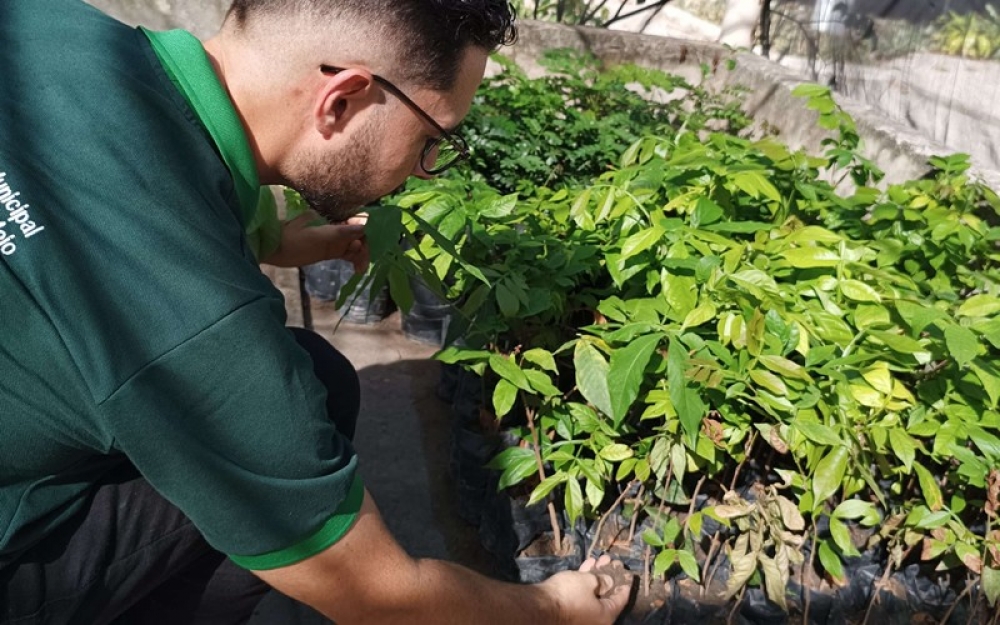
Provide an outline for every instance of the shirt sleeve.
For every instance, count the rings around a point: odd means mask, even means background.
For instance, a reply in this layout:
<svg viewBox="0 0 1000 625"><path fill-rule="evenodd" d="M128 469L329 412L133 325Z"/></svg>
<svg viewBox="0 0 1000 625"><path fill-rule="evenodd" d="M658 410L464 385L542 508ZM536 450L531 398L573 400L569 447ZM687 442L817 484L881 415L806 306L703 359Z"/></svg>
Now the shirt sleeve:
<svg viewBox="0 0 1000 625"><path fill-rule="evenodd" d="M333 544L348 531L360 508L363 490L356 476L357 459L349 440L337 433L325 410L326 389L314 375L310 357L276 318L281 302L265 298L244 305L142 368L102 404L118 449L128 457L154 488L186 514L214 548L230 556L239 565L253 569L275 568L301 561Z"/></svg>

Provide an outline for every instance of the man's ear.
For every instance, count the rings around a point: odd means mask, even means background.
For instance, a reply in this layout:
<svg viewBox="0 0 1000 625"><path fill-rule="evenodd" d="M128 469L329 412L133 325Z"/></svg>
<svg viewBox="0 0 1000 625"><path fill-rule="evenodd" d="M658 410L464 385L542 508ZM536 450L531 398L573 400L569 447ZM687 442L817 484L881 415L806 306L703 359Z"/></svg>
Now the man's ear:
<svg viewBox="0 0 1000 625"><path fill-rule="evenodd" d="M356 114L373 103L376 91L372 74L365 69L347 69L332 75L325 75L313 110L315 127L326 139L343 129L344 125Z"/></svg>

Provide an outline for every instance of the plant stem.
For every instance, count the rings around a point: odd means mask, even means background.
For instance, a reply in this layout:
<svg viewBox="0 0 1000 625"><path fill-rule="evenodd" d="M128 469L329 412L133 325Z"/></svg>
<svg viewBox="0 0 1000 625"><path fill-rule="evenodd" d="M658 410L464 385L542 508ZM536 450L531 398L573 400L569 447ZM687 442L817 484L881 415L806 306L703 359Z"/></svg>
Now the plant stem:
<svg viewBox="0 0 1000 625"><path fill-rule="evenodd" d="M966 585L963 591L958 595L956 599L943 616L938 625L947 625L949 619L951 615L961 601L963 597L970 593L970 592L975 585L975 580L969 580Z"/></svg>
<svg viewBox="0 0 1000 625"><path fill-rule="evenodd" d="M635 500L635 504L633 510L632 518L630 522L630 527L628 537L628 543L631 544L634 539L637 522L639 508L643 505L642 503L645 492L645 484L641 484Z"/></svg>
<svg viewBox="0 0 1000 625"><path fill-rule="evenodd" d="M540 449L540 443L537 428L535 422L535 410L526 407L527 422L532 437L533 449L539 476L543 482L546 477L546 475ZM552 529L555 548L557 554L562 554L562 537L557 514L554 503L550 500L547 504L547 508Z"/></svg>
<svg viewBox="0 0 1000 625"><path fill-rule="evenodd" d="M618 498L600 518L596 527L593 540L585 552L587 558L591 557L592 552L599 539L604 524L606 520L622 502L634 482L629 482L622 491Z"/></svg>
<svg viewBox="0 0 1000 625"><path fill-rule="evenodd" d="M727 625L731 625L731 624L740 604L742 601L746 588L745 584L740 590L739 594L727 618Z"/></svg>
<svg viewBox="0 0 1000 625"><path fill-rule="evenodd" d="M804 596L803 602L804 606L803 615L803 625L809 625L810 594L806 579L806 565L809 571L813 570L816 553L818 549L818 529L815 523L813 523L813 541L808 562L804 562L801 571L801 579Z"/></svg>
<svg viewBox="0 0 1000 625"><path fill-rule="evenodd" d="M886 583L893 571L893 563L890 558L885 571L880 579L873 584L873 597L866 610L864 619L860 625L867 625L871 612L872 607L879 599L878 593ZM900 564L904 561L915 547L911 546L904 551L899 560Z"/></svg>
<svg viewBox="0 0 1000 625"><path fill-rule="evenodd" d="M711 579L713 579L721 563L721 561L716 564L709 573L709 568L716 552L716 549L721 547L721 543L719 539L720 532L716 531L712 538L702 573L703 582L702 589L702 595L709 585Z"/></svg>
<svg viewBox="0 0 1000 625"><path fill-rule="evenodd" d="M743 461L738 464L734 472L734 474L730 484L729 490L734 491L740 473L744 464L749 457L756 439L757 433L752 430L747 444L745 457Z"/></svg>

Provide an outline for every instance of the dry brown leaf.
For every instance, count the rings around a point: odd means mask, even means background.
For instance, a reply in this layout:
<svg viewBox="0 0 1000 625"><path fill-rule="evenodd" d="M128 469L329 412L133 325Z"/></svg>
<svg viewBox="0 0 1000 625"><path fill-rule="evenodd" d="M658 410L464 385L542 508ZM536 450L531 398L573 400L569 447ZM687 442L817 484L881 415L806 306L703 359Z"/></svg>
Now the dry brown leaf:
<svg viewBox="0 0 1000 625"><path fill-rule="evenodd" d="M992 518L996 518L1000 512L1000 469L995 468L990 470L987 479L987 496L985 506L985 511L988 516Z"/></svg>

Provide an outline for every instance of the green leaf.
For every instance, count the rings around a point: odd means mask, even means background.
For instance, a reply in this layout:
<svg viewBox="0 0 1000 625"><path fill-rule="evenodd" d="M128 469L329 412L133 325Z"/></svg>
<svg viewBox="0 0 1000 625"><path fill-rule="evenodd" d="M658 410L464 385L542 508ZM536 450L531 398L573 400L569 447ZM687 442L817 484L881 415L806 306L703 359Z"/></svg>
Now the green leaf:
<svg viewBox="0 0 1000 625"><path fill-rule="evenodd" d="M733 273L729 277L729 279L749 292L759 297L765 294L778 295L779 289L774 279L766 273L757 269L748 269Z"/></svg>
<svg viewBox="0 0 1000 625"><path fill-rule="evenodd" d="M519 389L529 392L533 392L532 388L522 369L509 357L495 353L491 353L489 357L489 364L491 369L499 376L503 379L508 381Z"/></svg>
<svg viewBox="0 0 1000 625"><path fill-rule="evenodd" d="M717 311L714 305L711 302L702 304L689 312L684 319L681 329L686 329L698 326L715 318Z"/></svg>
<svg viewBox="0 0 1000 625"><path fill-rule="evenodd" d="M908 471L911 471L915 460L917 447L915 442L901 427L891 427L888 432L890 445L890 449L903 464L904 468Z"/></svg>
<svg viewBox="0 0 1000 625"><path fill-rule="evenodd" d="M829 524L831 536L842 553L847 556L855 556L860 555L858 551L851 541L850 531L845 523L836 517L829 518Z"/></svg>
<svg viewBox="0 0 1000 625"><path fill-rule="evenodd" d="M604 499L604 488L603 483L593 481L587 478L585 488L585 493L587 501L593 509L599 509Z"/></svg>
<svg viewBox="0 0 1000 625"><path fill-rule="evenodd" d="M970 329L954 324L949 324L944 328L944 332L946 344L951 355L959 365L964 367L970 363L979 355L981 347L980 343L976 335Z"/></svg>
<svg viewBox="0 0 1000 625"><path fill-rule="evenodd" d="M576 479L567 480L564 499L564 506L571 523L575 523L576 519L583 515L584 498L582 490L579 483Z"/></svg>
<svg viewBox="0 0 1000 625"><path fill-rule="evenodd" d="M459 263L463 270L484 284L490 284L480 269L462 259L461 255L457 251L452 241L440 233L437 229L414 213L407 213L408 217L416 221L421 230L431 237L435 244L452 257ZM372 250L373 258L377 258L380 256L374 254L374 250ZM371 216L369 216L369 225L371 222ZM399 241L398 236L394 241Z"/></svg>
<svg viewBox="0 0 1000 625"><path fill-rule="evenodd" d="M613 351L607 376L607 384L612 412L611 415L616 425L620 423L637 397L641 386L645 378L645 370L661 339L661 335L647 335L634 340L629 345Z"/></svg>
<svg viewBox="0 0 1000 625"><path fill-rule="evenodd" d="M677 560L685 574L695 582L700 582L700 572L696 558L692 553L684 550L678 550L676 554L677 556Z"/></svg>
<svg viewBox="0 0 1000 625"><path fill-rule="evenodd" d="M944 501L942 493L938 484L934 476L922 464L914 462L913 466L917 474L919 484L924 495L924 502L931 511L940 511L944 506Z"/></svg>
<svg viewBox="0 0 1000 625"><path fill-rule="evenodd" d="M619 443L613 443L606 446L600 450L599 455L600 457L612 462L619 462L632 457L634 454L633 450L627 445Z"/></svg>
<svg viewBox="0 0 1000 625"><path fill-rule="evenodd" d="M610 416L614 414L611 402L608 384L609 365L602 354L590 343L580 339L576 344L574 355L575 374L577 386L581 393L593 406L606 415Z"/></svg>
<svg viewBox="0 0 1000 625"><path fill-rule="evenodd" d="M783 357L774 355L762 355L758 358L759 362L772 371L785 377L797 378L809 382L813 381L804 367L793 361Z"/></svg>
<svg viewBox="0 0 1000 625"><path fill-rule="evenodd" d="M496 284L496 300L500 310L504 317L512 318L515 317L520 309L521 303L515 292L507 281L501 281Z"/></svg>
<svg viewBox="0 0 1000 625"><path fill-rule="evenodd" d="M532 348L522 354L524 359L535 364L544 369L558 374L558 369L552 353L544 349L538 348Z"/></svg>
<svg viewBox="0 0 1000 625"><path fill-rule="evenodd" d="M836 267L842 260L835 251L819 247L799 247L785 250L781 256L793 267L800 268Z"/></svg>
<svg viewBox="0 0 1000 625"><path fill-rule="evenodd" d="M509 455L503 462L497 462L497 458L489 465L503 470L497 486L498 491L519 483L538 472L533 450L521 448L511 448L505 451L517 450Z"/></svg>
<svg viewBox="0 0 1000 625"><path fill-rule="evenodd" d="M838 286L842 294L849 299L861 302L872 302L877 303L881 302L881 296L870 286L858 280L847 279L839 281Z"/></svg>
<svg viewBox="0 0 1000 625"><path fill-rule="evenodd" d="M962 304L956 312L958 316L975 317L986 317L994 315L1000 311L1000 299L994 296L983 294L979 294L971 297Z"/></svg>
<svg viewBox="0 0 1000 625"><path fill-rule="evenodd" d="M369 246L369 250L373 258L382 258L398 251L400 239L403 233L402 210L396 206L386 205L380 205L368 211L368 217L364 227Z"/></svg>
<svg viewBox="0 0 1000 625"><path fill-rule="evenodd" d="M664 231L660 226L655 226L643 230L631 236L622 244L621 253L621 260L623 261L648 249L657 243L663 238Z"/></svg>
<svg viewBox="0 0 1000 625"><path fill-rule="evenodd" d="M832 547L831 548L828 540L821 540L818 552L820 561L824 568L837 582L842 584L846 582L846 578L841 558Z"/></svg>
<svg viewBox="0 0 1000 625"><path fill-rule="evenodd" d="M487 205L479 207L477 211L480 216L490 219L498 219L506 217L512 213L516 206L517 202L517 194L510 194L500 197L494 198Z"/></svg>
<svg viewBox="0 0 1000 625"><path fill-rule="evenodd" d="M997 606L1000 601L1000 568L984 567L981 574L981 580L983 591L986 596L987 600L991 606Z"/></svg>
<svg viewBox="0 0 1000 625"><path fill-rule="evenodd" d="M653 562L653 575L657 577L662 577L667 570L672 566L676 559L677 551L673 549L665 549L659 552Z"/></svg>
<svg viewBox="0 0 1000 625"><path fill-rule="evenodd" d="M1000 399L1000 375L992 361L977 359L971 364L971 368L978 377L989 397L991 408L996 408L997 404Z"/></svg>
<svg viewBox="0 0 1000 625"><path fill-rule="evenodd" d="M765 389L778 396L786 396L788 393L788 389L784 381L779 377L768 371L757 369L749 371L749 376L755 384Z"/></svg>
<svg viewBox="0 0 1000 625"><path fill-rule="evenodd" d="M669 345L667 373L670 398L689 442L693 447L701 427L702 420L707 410L707 406L703 401L699 392L687 384L685 373L688 365L688 359L686 351L682 343L676 337L671 337Z"/></svg>
<svg viewBox="0 0 1000 625"><path fill-rule="evenodd" d="M877 511L873 502L856 499L847 499L840 503L834 510L832 514L836 518L853 520L871 517L872 513L877 515Z"/></svg>
<svg viewBox="0 0 1000 625"><path fill-rule="evenodd" d="M829 452L817 465L813 479L813 485L812 489L817 507L821 506L824 502L833 496L841 487L846 473L849 456L848 448L840 446Z"/></svg>
<svg viewBox="0 0 1000 625"><path fill-rule="evenodd" d="M533 390L545 397L555 397L561 395L561 391L553 384L549 375L542 371L530 369L522 371L527 378Z"/></svg>
<svg viewBox="0 0 1000 625"><path fill-rule="evenodd" d="M465 361L481 361L489 358L490 352L483 350L477 350L458 347L453 345L446 348L434 355L434 359L447 364L454 364Z"/></svg>
<svg viewBox="0 0 1000 625"><path fill-rule="evenodd" d="M830 95L830 88L816 83L804 83L795 87L791 92L793 96L806 98L829 97Z"/></svg>
<svg viewBox="0 0 1000 625"><path fill-rule="evenodd" d="M413 303L413 293L407 275L399 266L394 265L390 267L388 275L389 291L392 300L397 303L400 309L404 311L409 311Z"/></svg>
<svg viewBox="0 0 1000 625"><path fill-rule="evenodd" d="M694 210L691 216L691 226L697 228L709 225L715 223L725 215L724 210L707 196L703 196L698 199Z"/></svg>
<svg viewBox="0 0 1000 625"><path fill-rule="evenodd" d="M595 228L595 222L590 212L589 207L592 191L588 188L579 194L572 204L570 211L570 215L578 227L586 231L593 231Z"/></svg>
<svg viewBox="0 0 1000 625"><path fill-rule="evenodd" d="M505 416L512 409L517 397L517 388L512 384L506 380L501 379L495 386L492 400L495 413L498 418Z"/></svg>
<svg viewBox="0 0 1000 625"><path fill-rule="evenodd" d="M896 308L900 315L915 335L920 334L927 326L936 321L942 319L947 319L947 314L942 311L924 304L917 303L901 300L897 300L895 303Z"/></svg>
<svg viewBox="0 0 1000 625"><path fill-rule="evenodd" d="M543 500L559 485L567 481L569 477L567 473L560 471L547 477L533 489L528 501L527 506L531 506L536 504Z"/></svg>
<svg viewBox="0 0 1000 625"><path fill-rule="evenodd" d="M843 441L832 428L820 423L807 421L802 419L793 420L792 426L813 442L823 445L834 447L842 445Z"/></svg>
<svg viewBox="0 0 1000 625"><path fill-rule="evenodd" d="M869 331L869 335L875 338L894 351L905 354L913 354L926 353L928 348L915 339L905 335L879 331Z"/></svg>
<svg viewBox="0 0 1000 625"><path fill-rule="evenodd" d="M762 195L767 198L774 201L780 202L782 198L780 193L776 187L768 180L764 176L762 172L748 171L742 171L733 175L732 180L736 187L756 199Z"/></svg>

